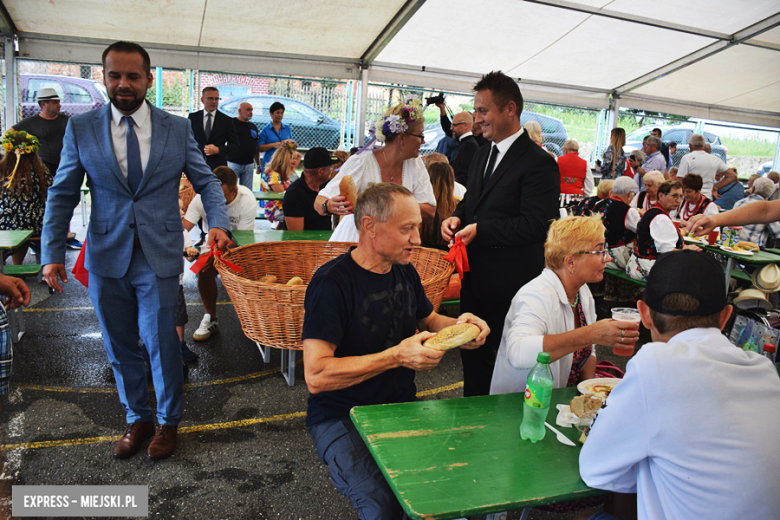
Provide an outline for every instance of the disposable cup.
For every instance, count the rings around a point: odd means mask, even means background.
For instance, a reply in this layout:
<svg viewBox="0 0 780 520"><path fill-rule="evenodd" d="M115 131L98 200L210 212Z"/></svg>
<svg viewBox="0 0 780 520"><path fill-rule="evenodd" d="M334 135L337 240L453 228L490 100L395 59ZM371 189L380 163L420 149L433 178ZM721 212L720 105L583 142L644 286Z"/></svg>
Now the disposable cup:
<svg viewBox="0 0 780 520"><path fill-rule="evenodd" d="M640 322L641 320L638 310L633 308L612 308L612 319L618 321ZM635 342L633 343L626 343L619 347L613 347L613 354L620 356L631 356L634 352L635 346Z"/></svg>
<svg viewBox="0 0 780 520"><path fill-rule="evenodd" d="M708 235L707 239L710 246L714 246L716 243L719 235L719 231L711 231Z"/></svg>

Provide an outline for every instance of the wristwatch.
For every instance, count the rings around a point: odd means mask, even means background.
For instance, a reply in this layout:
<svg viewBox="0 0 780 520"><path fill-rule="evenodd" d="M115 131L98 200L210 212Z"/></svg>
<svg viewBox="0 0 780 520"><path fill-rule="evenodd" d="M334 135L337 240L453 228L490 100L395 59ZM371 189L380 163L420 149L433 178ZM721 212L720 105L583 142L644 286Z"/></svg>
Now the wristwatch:
<svg viewBox="0 0 780 520"><path fill-rule="evenodd" d="M326 199L326 201L322 203L322 209L325 215L332 215L332 214L328 209L327 205L328 201Z"/></svg>

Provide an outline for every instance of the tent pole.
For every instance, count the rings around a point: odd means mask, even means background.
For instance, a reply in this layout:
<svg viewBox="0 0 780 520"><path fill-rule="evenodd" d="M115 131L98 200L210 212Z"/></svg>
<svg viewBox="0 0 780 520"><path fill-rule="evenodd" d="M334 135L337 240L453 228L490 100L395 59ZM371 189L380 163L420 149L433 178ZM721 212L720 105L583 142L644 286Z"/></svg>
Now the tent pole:
<svg viewBox="0 0 780 520"><path fill-rule="evenodd" d="M5 112L6 110L5 127L6 131L17 123L16 88L17 83L14 44L13 38L5 38L4 44L6 83Z"/></svg>
<svg viewBox="0 0 780 520"><path fill-rule="evenodd" d="M361 82L360 103L360 107L358 115L359 120L358 123L358 133L357 137L358 147L362 147L364 143L364 137L366 125L367 109L367 96L368 90L369 72L368 68L361 69Z"/></svg>
<svg viewBox="0 0 780 520"><path fill-rule="evenodd" d="M162 92L162 75L163 67L156 67L155 72L156 76L155 81L155 106L158 108L162 108L163 93Z"/></svg>
<svg viewBox="0 0 780 520"><path fill-rule="evenodd" d="M612 123L611 128L613 129L618 127L619 121L619 111L620 105L619 100L617 96L613 95L610 102L610 110L612 113Z"/></svg>
<svg viewBox="0 0 780 520"><path fill-rule="evenodd" d="M777 145L775 153L774 158L772 169L772 171L779 171L780 169L780 132L778 132L778 136Z"/></svg>

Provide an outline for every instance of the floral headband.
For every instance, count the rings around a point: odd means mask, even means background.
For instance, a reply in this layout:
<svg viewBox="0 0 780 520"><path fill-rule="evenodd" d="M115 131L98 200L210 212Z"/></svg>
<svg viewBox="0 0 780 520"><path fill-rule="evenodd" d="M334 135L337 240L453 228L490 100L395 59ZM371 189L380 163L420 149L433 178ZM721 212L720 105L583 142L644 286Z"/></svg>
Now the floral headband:
<svg viewBox="0 0 780 520"><path fill-rule="evenodd" d="M16 156L16 164L5 187L9 188L13 180L20 161L21 155L36 153L40 147L40 143L36 137L27 133L26 131L16 131L10 128L4 135L2 141L2 145L7 154L13 152Z"/></svg>
<svg viewBox="0 0 780 520"><path fill-rule="evenodd" d="M298 146L296 142L294 140L290 139L286 139L282 141L282 145L291 151L293 151L297 150Z"/></svg>
<svg viewBox="0 0 780 520"><path fill-rule="evenodd" d="M384 142L387 135L405 133L408 129L409 125L423 118L423 107L419 99L412 97L408 97L401 106L399 114L392 114L384 116L373 124L371 130L374 130L377 141ZM396 107L393 111L397 111Z"/></svg>
<svg viewBox="0 0 780 520"><path fill-rule="evenodd" d="M10 129L5 134L2 140L2 145L7 154L13 152L19 155L24 154L37 153L40 146L38 139L34 136L29 134L25 131L17 131Z"/></svg>

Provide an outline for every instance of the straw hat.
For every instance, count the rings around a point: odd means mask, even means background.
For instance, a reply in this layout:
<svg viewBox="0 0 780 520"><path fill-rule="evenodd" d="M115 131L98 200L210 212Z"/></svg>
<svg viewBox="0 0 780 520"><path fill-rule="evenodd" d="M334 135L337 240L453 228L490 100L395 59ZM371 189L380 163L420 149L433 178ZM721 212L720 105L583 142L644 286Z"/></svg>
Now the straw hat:
<svg viewBox="0 0 780 520"><path fill-rule="evenodd" d="M37 91L36 101L57 100L59 101L60 99L55 89L47 87L41 89Z"/></svg>
<svg viewBox="0 0 780 520"><path fill-rule="evenodd" d="M752 275L752 282L755 287L762 292L769 293L780 291L780 267L775 264L769 264L760 269L755 270Z"/></svg>
<svg viewBox="0 0 780 520"><path fill-rule="evenodd" d="M767 301L765 292L755 289L747 289L740 292L738 296L735 298L733 303L739 308L744 310L751 309L758 307L768 310L772 308L772 305Z"/></svg>

